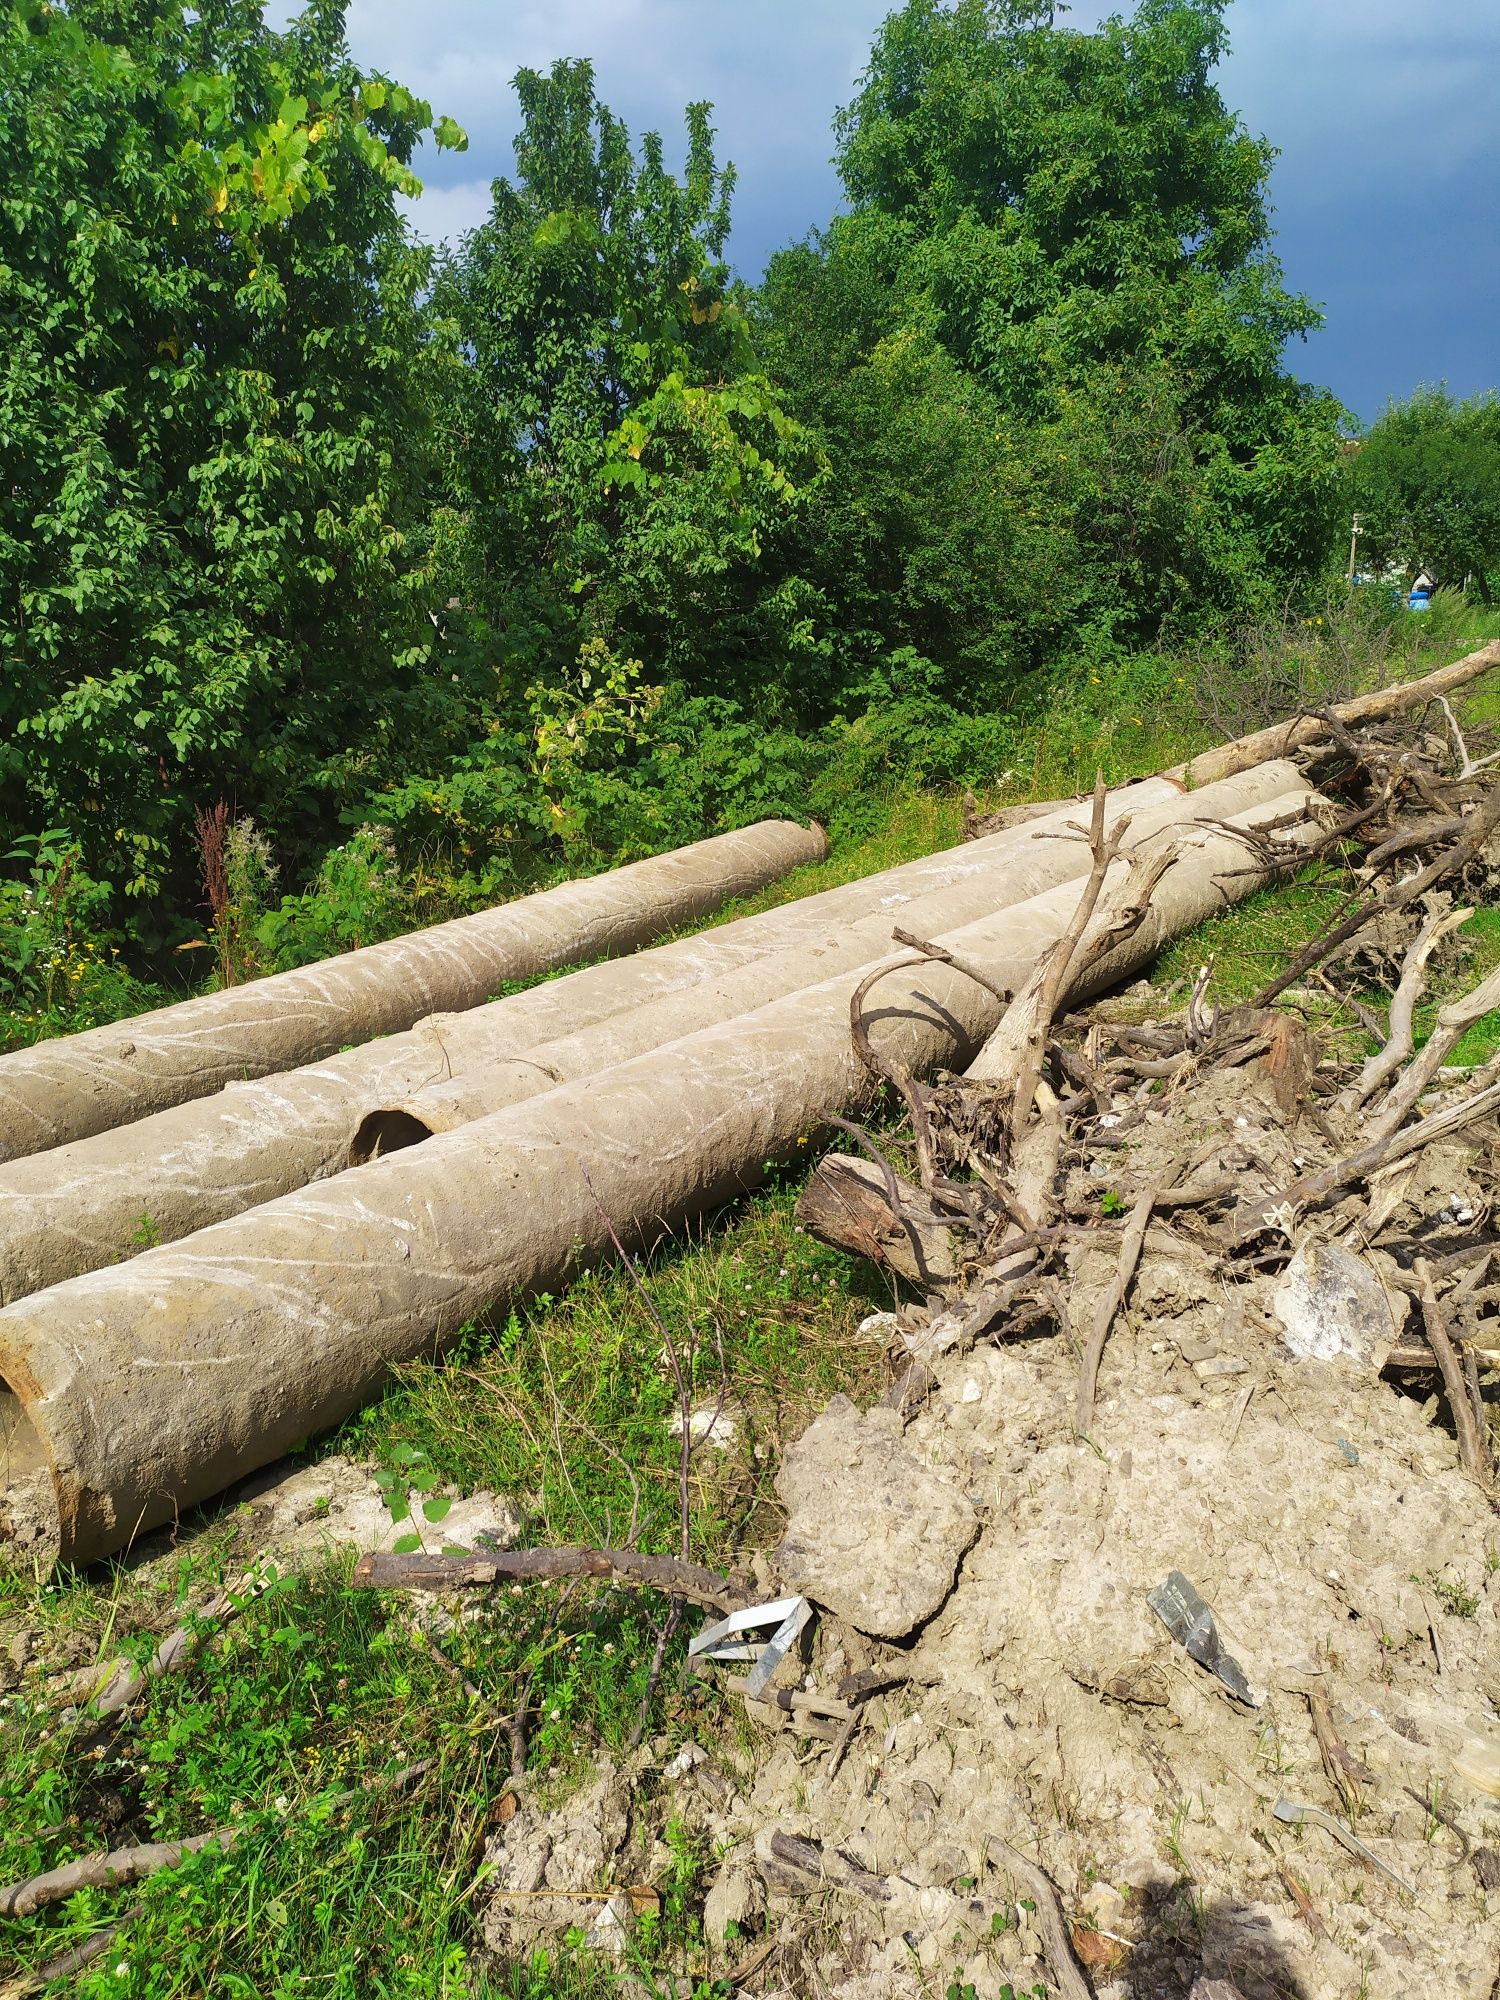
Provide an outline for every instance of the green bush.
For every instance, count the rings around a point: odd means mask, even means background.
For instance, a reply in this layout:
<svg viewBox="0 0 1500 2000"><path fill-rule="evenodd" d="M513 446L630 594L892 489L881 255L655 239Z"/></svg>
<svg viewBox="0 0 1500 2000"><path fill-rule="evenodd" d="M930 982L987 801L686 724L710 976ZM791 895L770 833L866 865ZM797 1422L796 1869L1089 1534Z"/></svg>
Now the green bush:
<svg viewBox="0 0 1500 2000"><path fill-rule="evenodd" d="M37 835L20 835L5 860L22 872L0 880L0 1048L21 1045L117 1020L156 1003L161 996L130 974L122 960L119 941L101 926L110 901L107 889L84 873L80 849L62 829L47 829Z"/></svg>

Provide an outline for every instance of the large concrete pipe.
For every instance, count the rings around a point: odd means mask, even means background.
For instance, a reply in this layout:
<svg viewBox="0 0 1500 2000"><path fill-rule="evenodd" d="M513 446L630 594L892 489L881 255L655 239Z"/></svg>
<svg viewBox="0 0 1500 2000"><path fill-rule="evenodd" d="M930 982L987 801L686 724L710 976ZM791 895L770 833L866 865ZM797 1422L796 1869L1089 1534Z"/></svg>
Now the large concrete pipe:
<svg viewBox="0 0 1500 2000"><path fill-rule="evenodd" d="M823 832L782 821L766 822L322 962L182 1002L144 1015L0 1056L0 1161L19 1158L136 1120L161 1108L208 1095L234 1079L263 1076L322 1057L348 1044L403 1030L437 1009L465 1009L485 1001L502 983L529 978L580 959L619 955L827 853Z"/></svg>
<svg viewBox="0 0 1500 2000"><path fill-rule="evenodd" d="M392 1365L440 1352L467 1322L498 1302L564 1286L577 1261L607 1248L606 1213L625 1238L640 1241L757 1183L768 1161L791 1156L829 1113L863 1107L873 1087L850 1047L848 1007L856 970L578 1082L293 1194L132 1261L52 1287L0 1311L0 1381L9 1391L10 1456L0 1468L0 1511L38 1559L95 1560L342 1419L378 1390ZM935 962L897 971L872 998L872 1033L916 1070L962 1065L995 1027L1001 1004L955 968ZM1095 989L1145 965L1164 942L1260 883L1234 835L1202 824L1167 832L1182 854L1157 887L1144 925L1097 970ZM1066 925L1078 895L1071 883L940 940L999 983L1014 987ZM1244 825L1279 819L1307 801L1305 787L1237 819Z"/></svg>
<svg viewBox="0 0 1500 2000"><path fill-rule="evenodd" d="M893 915L883 910L878 916L806 940L794 951L777 953L740 968L734 975L602 1020L583 1031L534 1046L521 1057L475 1066L369 1111L354 1136L351 1165L431 1137L562 1084L581 1079L726 1018L752 1011L779 997L871 961L890 945ZM1027 900L1086 875L1091 855L1083 836L1091 809L1084 803L1065 814L1075 838L1046 838L1046 827L1006 853L989 880L980 879L919 899L898 914L904 930L929 938ZM1132 809L1123 847L1131 851L1175 824L1200 820L1222 820L1281 796L1300 782L1295 765L1280 761L1142 811Z"/></svg>
<svg viewBox="0 0 1500 2000"><path fill-rule="evenodd" d="M1075 805L1024 826L621 960L598 964L458 1016L442 1016L308 1067L245 1083L0 1168L0 1304L211 1224L467 1114L493 1109L818 980L880 951L895 920L936 930L953 927L1082 872L1087 854L1079 841L1048 838L1076 825L1089 809ZM1112 795L1144 830L1183 810L1201 816L1247 807L1292 782L1292 767L1280 764L1185 800L1175 786L1152 780ZM608 1017L608 1054L590 1055L587 1040ZM464 1093L456 1102L418 1094L441 1083Z"/></svg>

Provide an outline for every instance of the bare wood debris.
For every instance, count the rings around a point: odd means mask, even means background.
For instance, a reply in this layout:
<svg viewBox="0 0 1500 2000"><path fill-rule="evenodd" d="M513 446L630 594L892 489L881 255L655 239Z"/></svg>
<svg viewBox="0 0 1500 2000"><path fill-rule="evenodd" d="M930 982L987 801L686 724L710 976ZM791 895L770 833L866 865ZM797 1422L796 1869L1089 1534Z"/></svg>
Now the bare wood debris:
<svg viewBox="0 0 1500 2000"><path fill-rule="evenodd" d="M1123 885L1104 889L1119 858L1120 824L1106 838L1099 791L1089 835L1094 860L1071 925L1019 994L968 1073L929 1084L882 1066L908 1116L917 1187L866 1131L850 1128L864 1157L830 1156L814 1174L798 1210L804 1225L834 1244L871 1257L926 1296L899 1313L899 1408L909 1415L925 1361L976 1342L1053 1329L1074 1340L1079 1357L1074 1425L1087 1434L1111 1328L1125 1309L1147 1240L1212 1246L1225 1285L1245 1288L1249 1310L1265 1320L1264 1294L1305 1239L1379 1252L1385 1279L1419 1300L1426 1342L1406 1341L1386 1365L1434 1372L1442 1381L1464 1469L1488 1489L1497 1469L1477 1370L1497 1339L1488 1329L1500 1288L1490 1283L1500 1239L1461 1243L1476 1219L1465 1210L1449 1233L1391 1203L1393 1170L1444 1141L1467 1140L1490 1177L1500 1083L1493 1064L1455 1076L1446 1067L1473 1026L1500 1007L1500 972L1437 1009L1419 1048L1417 1026L1434 966L1461 954L1472 901L1495 876L1500 787L1470 746L1439 687L1442 733L1381 703L1354 704L1274 730L1277 751L1293 747L1333 808L1317 844L1320 867L1348 885L1346 907L1245 1005L1215 1009L1209 965L1176 1010L1132 1021L1108 1005L1092 1018L1067 1011L1111 946L1143 921L1172 853L1138 849ZM1158 1094L1177 1101L1234 1071L1263 1081L1279 1110L1294 1172L1223 1142L1165 1160L1139 1141ZM1114 1278L1076 1326L1065 1276L1081 1245L1118 1233ZM864 1023L873 974L853 999L853 1044L869 1066L881 1068ZM1244 837L1262 866L1279 838L1275 829ZM1348 987L1391 990L1386 1020ZM1381 1047L1360 1059L1350 1028L1377 1032Z"/></svg>

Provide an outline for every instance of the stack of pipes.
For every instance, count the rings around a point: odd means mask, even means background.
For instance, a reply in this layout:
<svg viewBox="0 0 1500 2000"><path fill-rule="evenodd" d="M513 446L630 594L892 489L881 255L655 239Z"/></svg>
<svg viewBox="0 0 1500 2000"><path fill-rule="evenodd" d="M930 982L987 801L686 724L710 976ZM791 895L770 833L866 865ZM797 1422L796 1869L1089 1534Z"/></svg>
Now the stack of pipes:
<svg viewBox="0 0 1500 2000"><path fill-rule="evenodd" d="M893 925L953 954L903 965L882 981L867 1018L874 1046L915 1073L964 1068L993 1031L1014 992L1069 925L1090 860L1086 808L1074 803L951 850L648 950L639 947L825 853L821 832L773 821L339 958L0 1058L0 1529L33 1559L87 1562L115 1551L354 1412L401 1362L439 1354L467 1322L499 1305L565 1285L574 1268L619 1240L640 1244L756 1185L771 1162L798 1154L833 1115L859 1112L876 1088L851 1044L849 1001L868 973L891 960ZM1124 829L1105 900L1127 879L1131 852L1170 843L1177 857L1154 889L1145 919L1090 975L1097 992L1149 963L1163 944L1268 879L1252 862L1244 834L1275 826L1282 842L1312 841L1315 795L1286 755L1319 726L1306 717L1108 795L1105 824ZM1352 721L1431 698L1500 662L1492 646L1416 684L1345 705ZM495 987L599 960L496 1001Z"/></svg>
<svg viewBox="0 0 1500 2000"><path fill-rule="evenodd" d="M401 1362L437 1353L475 1316L531 1293L560 1290L580 1260L607 1252L612 1229L636 1244L749 1188L836 1113L860 1110L873 1088L849 1041L849 998L865 975L890 956L893 925L934 941L1012 991L1066 927L1090 862L1086 807L1072 805L951 851L486 1002L496 984L641 942L821 852L821 836L774 823L506 907L447 927L0 1059L0 1109L15 1157L0 1169L0 1496L44 1558L90 1562L216 1493L359 1408ZM1105 985L1148 962L1164 941L1260 882L1235 831L1305 815L1312 793L1291 764L1273 759L1189 793L1178 777L1148 779L1109 796L1108 824L1129 817L1124 852L1169 840L1184 850L1157 888L1147 920L1098 974ZM915 1069L962 1068L1001 1017L995 993L938 960L904 969L882 984L871 1022L876 1045Z"/></svg>

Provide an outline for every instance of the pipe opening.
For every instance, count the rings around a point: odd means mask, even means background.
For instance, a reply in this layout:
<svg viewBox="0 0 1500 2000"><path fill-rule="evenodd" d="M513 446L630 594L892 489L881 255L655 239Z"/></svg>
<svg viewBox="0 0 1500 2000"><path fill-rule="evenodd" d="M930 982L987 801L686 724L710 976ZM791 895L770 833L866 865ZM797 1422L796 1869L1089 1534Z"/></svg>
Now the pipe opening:
<svg viewBox="0 0 1500 2000"><path fill-rule="evenodd" d="M52 1470L40 1438L27 1416L21 1401L4 1381L0 1379L0 1560L28 1560L39 1555L54 1558L62 1536Z"/></svg>
<svg viewBox="0 0 1500 2000"><path fill-rule="evenodd" d="M420 1143L432 1136L432 1128L411 1113L397 1108L383 1108L370 1113L361 1121L350 1147L349 1164L363 1164L389 1153Z"/></svg>

